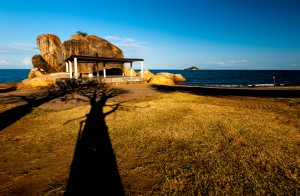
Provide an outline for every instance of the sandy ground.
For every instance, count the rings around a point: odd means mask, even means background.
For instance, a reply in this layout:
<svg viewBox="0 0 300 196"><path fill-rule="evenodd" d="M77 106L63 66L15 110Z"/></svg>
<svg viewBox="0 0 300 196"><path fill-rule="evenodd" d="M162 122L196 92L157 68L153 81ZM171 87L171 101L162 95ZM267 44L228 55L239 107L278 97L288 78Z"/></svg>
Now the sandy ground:
<svg viewBox="0 0 300 196"><path fill-rule="evenodd" d="M5 104L14 103L19 105L26 104L30 100L37 100L48 96L52 94L56 94L60 92L60 88L38 88L36 89L22 89L14 90L6 92L0 92L0 103ZM151 96L157 95L160 91L154 88L152 88L146 84L119 84L117 85L109 85L107 89L117 89L123 91L122 95L118 95L110 99L110 101L127 101L145 98ZM72 95L72 99L68 99L68 101L61 99L61 96L52 99L40 105L42 107L48 109L65 109L73 107L74 105L79 106L79 105L88 104L85 100L86 100L85 96L79 92L75 91L71 93ZM7 88L12 89L11 86Z"/></svg>
<svg viewBox="0 0 300 196"><path fill-rule="evenodd" d="M300 97L300 87L271 87L249 88L225 88L211 87L189 86L178 85L172 86L151 86L147 84L120 84L116 85L110 85L107 87L124 91L121 94L112 98L111 101L126 101L140 99L151 96L156 95L163 92L169 92L176 91L187 92L195 94L205 95L224 96L243 96L266 97ZM28 99L39 99L45 97L50 95L48 94L55 94L60 92L60 88L48 88L26 89L20 89L16 90L17 83L8 83L6 84L0 84L0 103L6 104L11 103L25 104ZM63 109L71 107L75 105L88 104L83 101L75 101L76 98L82 98L84 101L84 96L79 93L75 91L72 92L74 100L64 101L58 97L46 102L42 104L42 107L50 109Z"/></svg>

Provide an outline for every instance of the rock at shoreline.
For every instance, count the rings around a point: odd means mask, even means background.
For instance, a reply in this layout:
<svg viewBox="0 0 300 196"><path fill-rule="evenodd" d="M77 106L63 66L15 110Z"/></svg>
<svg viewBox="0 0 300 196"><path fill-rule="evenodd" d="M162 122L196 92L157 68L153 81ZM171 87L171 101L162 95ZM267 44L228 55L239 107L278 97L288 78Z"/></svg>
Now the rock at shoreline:
<svg viewBox="0 0 300 196"><path fill-rule="evenodd" d="M148 70L146 69L144 70L143 71L143 76L146 82L150 82L148 81L155 75ZM141 72L139 72L138 75L138 77L141 77Z"/></svg>
<svg viewBox="0 0 300 196"><path fill-rule="evenodd" d="M46 72L42 69L38 68L35 68L31 69L28 75L28 79L31 79L35 77L39 77L43 75L46 75Z"/></svg>
<svg viewBox="0 0 300 196"><path fill-rule="evenodd" d="M37 44L41 54L42 58L53 68L57 71L58 71L61 66L64 65L64 61L63 57L62 46L60 39L56 35L52 34L42 34L37 37Z"/></svg>
<svg viewBox="0 0 300 196"><path fill-rule="evenodd" d="M34 55L32 58L33 69L34 68L38 68L42 69L47 73L53 73L57 72L57 70L45 61L41 55ZM65 66L63 66L58 69L62 71L61 69L63 68L65 71Z"/></svg>
<svg viewBox="0 0 300 196"><path fill-rule="evenodd" d="M126 67L124 67L124 76L131 76L130 73L130 68ZM137 76L137 74L133 68L132 71L132 76Z"/></svg>
<svg viewBox="0 0 300 196"><path fill-rule="evenodd" d="M149 84L158 85L174 85L174 81L170 78L167 77L163 75L156 75L154 76L150 79Z"/></svg>
<svg viewBox="0 0 300 196"><path fill-rule="evenodd" d="M45 87L54 87L56 84L56 80L59 78L68 78L69 76L69 74L67 73L51 73L53 74L42 75L29 79L29 78L22 81L23 88L28 88Z"/></svg>
<svg viewBox="0 0 300 196"><path fill-rule="evenodd" d="M183 82L187 81L186 77L185 79L181 74L174 74L173 79L175 83L178 82Z"/></svg>
<svg viewBox="0 0 300 196"><path fill-rule="evenodd" d="M186 81L186 77L185 79L181 74L174 74L166 72L161 72L156 74L157 75L162 75L170 79L171 79L176 83L180 82L184 82Z"/></svg>

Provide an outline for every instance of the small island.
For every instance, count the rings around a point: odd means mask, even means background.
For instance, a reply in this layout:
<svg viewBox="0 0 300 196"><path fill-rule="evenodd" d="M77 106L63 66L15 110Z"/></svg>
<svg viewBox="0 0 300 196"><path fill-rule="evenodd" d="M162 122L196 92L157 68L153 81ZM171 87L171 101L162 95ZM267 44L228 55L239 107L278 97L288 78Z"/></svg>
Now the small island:
<svg viewBox="0 0 300 196"><path fill-rule="evenodd" d="M201 70L195 66L192 66L188 68L183 69L186 70Z"/></svg>

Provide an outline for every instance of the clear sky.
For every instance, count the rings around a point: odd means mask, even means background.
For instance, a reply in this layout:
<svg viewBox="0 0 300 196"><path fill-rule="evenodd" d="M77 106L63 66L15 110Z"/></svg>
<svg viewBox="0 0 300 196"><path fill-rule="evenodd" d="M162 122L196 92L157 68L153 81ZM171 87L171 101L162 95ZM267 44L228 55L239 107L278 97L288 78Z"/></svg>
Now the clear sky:
<svg viewBox="0 0 300 196"><path fill-rule="evenodd" d="M300 70L300 0L131 0L97 1L57 0L42 1L32 0L0 0L0 68L31 68L31 57L39 52L36 45L36 37L40 34L56 34L63 42L69 39L71 35L79 31L99 36L106 39L123 50L125 57L130 58L143 58L145 67L149 69L183 69L193 65L203 69L273 69Z"/></svg>

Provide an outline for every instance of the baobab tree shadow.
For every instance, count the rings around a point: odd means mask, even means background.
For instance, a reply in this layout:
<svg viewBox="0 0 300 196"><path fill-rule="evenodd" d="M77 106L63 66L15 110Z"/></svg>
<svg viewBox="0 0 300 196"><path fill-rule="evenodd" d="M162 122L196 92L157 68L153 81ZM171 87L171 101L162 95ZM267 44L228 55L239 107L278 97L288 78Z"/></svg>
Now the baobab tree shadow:
<svg viewBox="0 0 300 196"><path fill-rule="evenodd" d="M106 103L108 99L125 92L121 90L113 89L108 90L103 87L95 86L92 91L88 91L83 90L82 93L84 96L89 98L91 108L85 120L81 121L76 145L73 159L70 170L69 178L67 184L65 195L124 195L123 188L119 174L115 156L110 139L107 126L105 122L105 117L110 114L116 111L120 105L119 103L110 105ZM105 113L103 111L104 106L108 106L112 109Z"/></svg>

